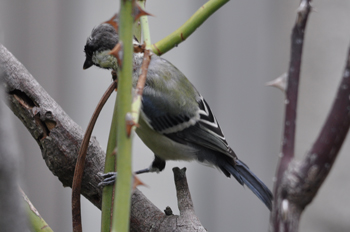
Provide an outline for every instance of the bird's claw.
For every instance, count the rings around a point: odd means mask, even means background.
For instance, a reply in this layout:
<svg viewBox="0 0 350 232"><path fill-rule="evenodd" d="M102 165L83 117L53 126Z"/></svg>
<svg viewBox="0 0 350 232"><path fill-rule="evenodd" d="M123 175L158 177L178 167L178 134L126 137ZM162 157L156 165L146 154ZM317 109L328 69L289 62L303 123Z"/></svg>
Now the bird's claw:
<svg viewBox="0 0 350 232"><path fill-rule="evenodd" d="M99 173L97 174L105 179L99 183L98 185L100 188L100 186L104 187L109 185L113 185L115 182L117 175L117 173L115 172L110 172L106 173Z"/></svg>

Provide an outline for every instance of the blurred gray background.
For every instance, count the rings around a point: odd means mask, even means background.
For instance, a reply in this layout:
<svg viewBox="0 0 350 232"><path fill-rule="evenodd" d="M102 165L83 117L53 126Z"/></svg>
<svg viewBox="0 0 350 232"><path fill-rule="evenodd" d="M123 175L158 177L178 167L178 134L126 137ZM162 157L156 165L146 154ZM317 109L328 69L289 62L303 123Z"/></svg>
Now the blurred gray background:
<svg viewBox="0 0 350 232"><path fill-rule="evenodd" d="M284 96L279 90L265 87L265 83L286 72L289 61L290 35L296 16L299 0L247 0L229 2L198 29L191 37L164 56L182 71L196 86L212 107L231 146L242 160L271 188L279 153L284 113ZM83 50L86 40L94 26L110 18L119 9L118 0L88 1L20 0L0 0L0 40L26 67L38 81L62 107L84 130L100 97L111 81L110 72L96 68L83 71L84 54ZM343 71L347 49L350 41L350 0L315 0L306 33L299 100L296 154L301 157L308 151L317 135L330 107ZM140 177L148 186L140 188L161 210L168 206L178 213L171 167L188 167L187 175L196 212L204 226L210 231L222 232L229 231L268 231L269 211L247 188L243 188L234 180L228 179L218 171L196 163L168 162L165 170L160 174L145 174ZM63 188L57 178L47 169L38 146L18 119L14 119L17 130L21 152L22 187L44 218L55 231L71 231L70 188ZM348 136L331 173L315 199L302 216L301 231L350 231L350 188L348 167L350 160L350 140ZM158 41L179 27L206 1L192 0L167 1L163 0L148 0L146 9L156 17L149 18L152 42ZM93 134L97 137L102 147L106 147L115 96L114 94L100 116ZM84 199L83 206L83 223L85 232L99 231L100 211ZM152 163L153 155L136 136L133 154L135 171Z"/></svg>

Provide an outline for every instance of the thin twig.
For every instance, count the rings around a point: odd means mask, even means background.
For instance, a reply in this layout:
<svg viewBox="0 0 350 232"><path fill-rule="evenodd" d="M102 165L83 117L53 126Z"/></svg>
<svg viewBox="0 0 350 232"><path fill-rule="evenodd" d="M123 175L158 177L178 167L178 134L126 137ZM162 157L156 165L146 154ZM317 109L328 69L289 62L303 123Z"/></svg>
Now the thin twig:
<svg viewBox="0 0 350 232"><path fill-rule="evenodd" d="M23 201L24 204L23 204L27 214L28 220L30 224L34 231L47 232L53 232L53 231L47 223L42 217L27 196L23 191L24 190L20 189Z"/></svg>
<svg viewBox="0 0 350 232"><path fill-rule="evenodd" d="M298 231L301 214L305 208L312 200L318 191L324 180L327 176L335 160L350 127L350 48L348 53L346 66L344 72L335 100L322 129L319 135L311 149L302 161L298 161L294 160L294 146L297 99L302 50L305 28L307 20L311 8L308 0L302 0L298 9L298 17L292 35L292 50L290 67L288 77L287 95L284 138L282 148L282 156L277 173L277 181L275 185L275 196L273 210L271 216L271 231Z"/></svg>
<svg viewBox="0 0 350 232"><path fill-rule="evenodd" d="M50 170L61 182L65 186L71 186L76 162L77 153L83 137L83 132L79 126L72 120L68 116L24 67L4 46L0 44L0 70L2 70L0 77L6 87L8 102L9 107L25 126L39 145L46 164ZM163 219L169 218L137 189L134 189L132 196L132 202L130 218L130 232L147 231L151 228L168 228L177 226L177 220L169 221ZM95 138L91 138L86 159L86 165L83 179L81 192L86 198L98 208L101 209L102 194L102 190L98 185L103 178L96 174L103 171L104 165L105 154ZM35 112L40 113L43 124L36 124L34 117ZM45 129L49 132L47 137L43 138L43 125L48 127ZM195 229L189 220L186 226Z"/></svg>
<svg viewBox="0 0 350 232"><path fill-rule="evenodd" d="M89 123L79 150L73 178L72 189L72 214L73 232L82 232L81 217L80 195L82 179L84 170L85 162L86 155L88 147L92 132L98 117L103 107L110 96L117 87L117 82L113 81L103 95L96 108L91 118Z"/></svg>
<svg viewBox="0 0 350 232"><path fill-rule="evenodd" d="M311 8L308 0L302 0L300 6L298 10L298 16L295 25L293 29L291 41L291 57L289 69L288 74L288 81L286 93L286 98L285 102L286 106L285 111L285 116L284 133L282 143L282 156L277 174L277 185L289 163L294 156L295 134L296 126L297 110L298 90L303 47L304 41L304 34L307 21L309 13Z"/></svg>
<svg viewBox="0 0 350 232"><path fill-rule="evenodd" d="M85 164L86 153L94 126L101 111L104 105L114 90L117 86L117 82L113 80L113 82L108 88L102 97L95 110L91 118L86 131L79 151L76 165L73 179L72 190L72 209L73 231L75 232L82 231L81 220L80 194L82 178Z"/></svg>
<svg viewBox="0 0 350 232"><path fill-rule="evenodd" d="M148 69L148 67L150 63L151 57L150 50L145 49L144 51L143 62L141 68L141 73L138 80L136 87L135 95L134 96L132 106L132 118L133 122L127 127L127 132L130 136L131 130L131 129L138 125L138 122L141 108L142 100L143 89L146 81Z"/></svg>
<svg viewBox="0 0 350 232"><path fill-rule="evenodd" d="M203 232L207 230L202 226L200 221L197 216L196 216L186 176L186 168L180 169L177 167L173 168L173 171L177 197L179 212L180 210L180 215L173 215L170 207L167 207L165 211L166 213L163 220L167 222L167 223L159 225L158 231L194 231Z"/></svg>
<svg viewBox="0 0 350 232"><path fill-rule="evenodd" d="M152 52L158 55L162 55L174 47L178 45L188 38L192 33L214 13L230 0L209 0L194 13L185 23L172 33L163 39L157 42L151 46Z"/></svg>
<svg viewBox="0 0 350 232"><path fill-rule="evenodd" d="M282 203L284 196L280 199L279 195L281 194L281 184L283 176L289 164L294 157L295 137L297 110L298 90L303 47L304 41L305 30L309 13L311 9L309 0L302 0L299 6L297 13L298 13L295 25L292 31L291 42L291 55L288 73L288 80L285 103L286 105L285 111L284 132L282 142L281 157L279 165L277 168L276 177L276 181L274 187L274 201L271 220L278 218L280 214L278 209L282 209ZM278 220L275 220L273 227L275 231L279 231L279 225Z"/></svg>

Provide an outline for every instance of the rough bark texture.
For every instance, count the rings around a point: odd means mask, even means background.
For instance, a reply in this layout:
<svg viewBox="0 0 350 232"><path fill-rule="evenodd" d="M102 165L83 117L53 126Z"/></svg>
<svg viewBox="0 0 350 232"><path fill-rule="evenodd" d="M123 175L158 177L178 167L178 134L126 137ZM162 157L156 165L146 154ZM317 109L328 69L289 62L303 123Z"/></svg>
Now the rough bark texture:
<svg viewBox="0 0 350 232"><path fill-rule="evenodd" d="M46 164L53 174L58 177L64 186L71 186L78 150L83 137L83 131L62 109L39 84L25 68L21 63L20 63L1 45L0 49L1 67L3 71L1 78L4 82L7 94L7 98L9 106L16 116L21 120L38 144L41 150L43 158ZM91 139L87 155L86 164L87 169L84 173L83 180L82 194L96 206L100 208L101 201L100 196L102 190L96 186L102 180L96 173L103 171L104 157L103 151L95 139Z"/></svg>
<svg viewBox="0 0 350 232"><path fill-rule="evenodd" d="M42 155L48 167L55 176L57 176L64 186L71 187L77 155L83 136L83 131L62 109L39 84L25 68L4 46L0 44L0 78L3 82L6 90L9 106L14 113L23 123L37 142L42 152ZM172 231L204 231L204 228L194 214L194 210L189 210L193 215L187 213L179 216L171 215L168 216L161 211L151 202L137 189L133 192L130 220L131 220L130 231L169 231L168 228ZM97 184L103 180L97 173L103 171L105 155L95 138L91 138L87 154L81 192L89 201L99 208L101 208L102 189ZM181 182L186 182L186 188L182 188L183 194L190 196L186 180L182 173L180 178ZM183 205L179 200L179 208L189 208ZM174 172L176 176L181 173Z"/></svg>

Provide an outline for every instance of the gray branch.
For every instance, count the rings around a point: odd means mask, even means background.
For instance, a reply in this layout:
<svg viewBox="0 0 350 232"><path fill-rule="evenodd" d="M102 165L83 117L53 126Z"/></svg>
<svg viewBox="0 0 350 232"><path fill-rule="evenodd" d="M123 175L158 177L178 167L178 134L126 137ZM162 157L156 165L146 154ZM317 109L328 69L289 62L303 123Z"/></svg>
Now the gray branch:
<svg viewBox="0 0 350 232"><path fill-rule="evenodd" d="M60 179L63 185L71 187L73 178L75 165L79 148L83 138L83 131L62 109L39 84L20 62L0 43L0 70L2 70L0 78L3 82L6 89L8 104L12 111L23 123L37 142L41 150L43 158L51 172ZM163 228L178 228L173 231L204 231L204 227L200 223L198 219L194 214L194 210L186 211L186 216L181 216L167 215L161 211L151 202L137 189L133 192L130 220L131 220L130 231L164 231ZM87 153L85 167L82 184L81 193L91 202L97 207L101 209L102 188L97 186L103 179L96 173L103 172L104 167L105 155L96 138L91 138ZM184 174L174 172L175 179L180 179L187 184ZM182 188L186 196L190 196L188 188ZM179 201L179 208L185 208L189 206L182 206L182 201Z"/></svg>

